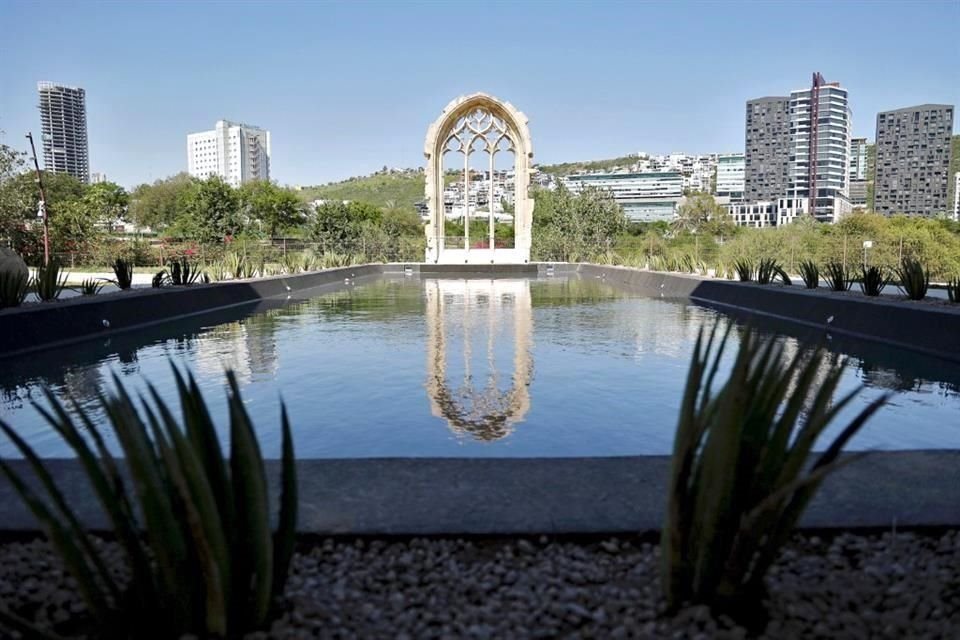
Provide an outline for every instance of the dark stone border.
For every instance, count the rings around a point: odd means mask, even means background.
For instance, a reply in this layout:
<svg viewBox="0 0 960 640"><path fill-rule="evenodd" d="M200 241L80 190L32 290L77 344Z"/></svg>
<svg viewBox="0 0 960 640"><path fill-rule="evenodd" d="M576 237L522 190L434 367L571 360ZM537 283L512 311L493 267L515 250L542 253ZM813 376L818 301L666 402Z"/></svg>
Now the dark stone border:
<svg viewBox="0 0 960 640"><path fill-rule="evenodd" d="M491 459L474 458L299 460L300 532L321 535L456 535L633 533L659 530L663 524L670 460L665 456L636 457ZM826 481L801 521L802 528L821 530L834 528L953 527L960 525L960 451L907 451L903 452L875 452L840 469ZM68 503L88 526L102 531L107 525L76 460L53 459L47 462L63 489ZM0 481L0 529L10 532L36 530L36 524L7 483ZM276 506L279 463L269 460L267 470ZM13 459L14 468L27 472L27 463Z"/></svg>

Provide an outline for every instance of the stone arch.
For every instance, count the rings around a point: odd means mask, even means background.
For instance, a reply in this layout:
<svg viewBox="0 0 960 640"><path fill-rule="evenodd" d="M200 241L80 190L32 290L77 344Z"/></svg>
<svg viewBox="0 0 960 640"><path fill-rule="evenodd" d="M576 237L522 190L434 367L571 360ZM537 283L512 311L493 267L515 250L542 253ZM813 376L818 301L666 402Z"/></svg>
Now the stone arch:
<svg viewBox="0 0 960 640"><path fill-rule="evenodd" d="M529 262L530 256L532 219L534 204L529 192L533 150L526 116L510 104L483 92L457 98L449 103L438 118L428 129L424 149L426 160L425 193L429 214L429 221L425 228L427 241L425 261L429 263L454 264L513 264ZM492 241L483 249L470 249L468 225L463 247L446 247L444 231L445 218L443 196L444 191L443 156L449 148L452 133L464 125L464 121L477 113L486 114L489 118L490 132L510 141L514 157L514 247L510 249L497 249ZM457 139L467 150L471 149L481 131L475 125L479 120L466 125L470 140ZM491 191L492 185L493 152L491 152ZM494 213L491 205L487 216L492 219ZM495 152L503 151L502 146L495 145ZM469 200L464 204L469 218ZM469 155L465 154L465 163L469 164ZM489 126L483 120L479 127Z"/></svg>

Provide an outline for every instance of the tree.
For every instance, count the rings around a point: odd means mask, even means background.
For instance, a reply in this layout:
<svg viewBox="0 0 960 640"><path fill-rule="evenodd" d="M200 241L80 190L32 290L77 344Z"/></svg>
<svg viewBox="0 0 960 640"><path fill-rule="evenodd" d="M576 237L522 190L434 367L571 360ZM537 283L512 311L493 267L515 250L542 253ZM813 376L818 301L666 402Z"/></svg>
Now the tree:
<svg viewBox="0 0 960 640"><path fill-rule="evenodd" d="M203 244L213 244L223 242L226 237L238 234L243 228L240 213L240 202L237 192L219 176L212 176L205 180L195 180L181 198L182 208L176 222L176 229L185 235L193 238Z"/></svg>
<svg viewBox="0 0 960 640"><path fill-rule="evenodd" d="M316 207L315 218L310 234L312 238L323 245L325 249L338 250L347 246L352 246L359 236L359 226L353 223L349 206L341 201L334 201L321 204Z"/></svg>
<svg viewBox="0 0 960 640"><path fill-rule="evenodd" d="M714 236L722 235L724 232L729 233L733 225L728 212L723 206L717 204L713 196L703 193L696 193L687 197L685 202L678 209L677 216L671 226L676 231L695 233L702 231Z"/></svg>
<svg viewBox="0 0 960 640"><path fill-rule="evenodd" d="M536 201L533 236L534 252L538 259L571 261L588 258L610 249L617 235L626 229L627 223L623 210L608 191L589 187L576 196L562 185L555 190L539 189L533 193Z"/></svg>
<svg viewBox="0 0 960 640"><path fill-rule="evenodd" d="M423 234L423 224L419 215L412 211L406 209L392 208L384 211L382 215L381 226L388 236L393 238L407 236L419 236Z"/></svg>
<svg viewBox="0 0 960 640"><path fill-rule="evenodd" d="M278 230L298 223L303 221L303 206L297 196L290 191L279 187L268 181L254 181L242 185L239 191L239 196L242 208L248 218L258 220L267 227L267 232L270 237L275 236Z"/></svg>
<svg viewBox="0 0 960 640"><path fill-rule="evenodd" d="M91 185L86 191L83 197L83 201L93 212L98 222L112 223L126 218L129 202L129 196L123 187L111 182L105 182Z"/></svg>
<svg viewBox="0 0 960 640"><path fill-rule="evenodd" d="M187 194L192 187L194 180L186 173L182 172L171 177L155 181L152 185L142 184L135 188L129 198L128 214L132 222L141 227L145 227L157 230L161 230L171 225L176 221Z"/></svg>

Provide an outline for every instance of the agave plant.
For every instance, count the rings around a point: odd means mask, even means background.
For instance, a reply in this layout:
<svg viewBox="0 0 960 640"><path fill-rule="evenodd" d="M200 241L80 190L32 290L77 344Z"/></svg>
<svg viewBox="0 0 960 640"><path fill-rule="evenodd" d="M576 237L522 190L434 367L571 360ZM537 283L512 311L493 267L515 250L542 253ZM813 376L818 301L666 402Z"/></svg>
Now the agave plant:
<svg viewBox="0 0 960 640"><path fill-rule="evenodd" d="M792 281L787 273L783 267L778 265L776 269L776 275L784 286L792 286Z"/></svg>
<svg viewBox="0 0 960 640"><path fill-rule="evenodd" d="M101 429L79 403L72 402L72 413L50 390L45 393L51 409L36 408L74 453L109 520L131 579L118 582L100 548L93 544L47 467L13 427L0 420L0 429L22 454L39 483L33 483L0 458L0 469L38 521L82 595L98 638L175 638L187 633L202 637L237 638L268 623L286 580L293 551L297 514L297 482L291 433L285 408L281 409L282 447L282 490L277 531L271 531L264 461L232 371L227 371L231 451L225 460L204 399L192 375L185 377L174 368L182 415L180 422L152 386L137 405L115 375L116 393L98 400L122 449L128 474L121 473L121 463L109 452ZM29 628L30 623L0 607L0 624L20 629Z"/></svg>
<svg viewBox="0 0 960 640"><path fill-rule="evenodd" d="M197 265L192 263L187 258L181 258L172 262L169 275L172 284L178 286L185 286L194 284L198 282L210 281L204 276L203 272Z"/></svg>
<svg viewBox="0 0 960 640"><path fill-rule="evenodd" d="M161 270L152 277L151 283L152 288L160 288L169 285L171 281L170 277L166 271L167 270Z"/></svg>
<svg viewBox="0 0 960 640"><path fill-rule="evenodd" d="M114 281L121 290L131 289L132 284L132 280L134 269L134 265L132 260L127 260L117 257L113 265L113 270L116 277Z"/></svg>
<svg viewBox="0 0 960 640"><path fill-rule="evenodd" d="M951 303L960 303L960 275L947 282L946 289L948 298Z"/></svg>
<svg viewBox="0 0 960 640"><path fill-rule="evenodd" d="M833 397L843 372L843 365L820 349L810 357L801 352L788 359L780 342L745 331L728 380L715 393L713 387L728 339L729 330L717 341L717 325L707 334L700 330L689 372L674 443L666 520L662 535L662 581L669 606L674 609L686 602L704 604L742 619L745 613L754 613L764 594L764 576L826 475L855 456L838 457L846 444L887 400L885 395L873 401L841 429L823 453L811 464L812 448L831 423L863 390L858 387L835 402Z"/></svg>
<svg viewBox="0 0 960 640"><path fill-rule="evenodd" d="M242 255L234 252L230 252L225 255L224 261L226 269L233 279L237 279L245 277L244 272L246 265L246 258Z"/></svg>
<svg viewBox="0 0 960 640"><path fill-rule="evenodd" d="M883 268L879 266L873 266L868 268L862 268L862 278L860 284L861 290L865 296L875 297L880 295L890 280L885 274Z"/></svg>
<svg viewBox="0 0 960 640"><path fill-rule="evenodd" d="M749 282L753 280L754 274L754 269L752 263L745 259L739 259L734 264L734 268L740 281L743 282Z"/></svg>
<svg viewBox="0 0 960 640"><path fill-rule="evenodd" d="M910 300L921 300L926 296L929 286L929 273L920 261L911 257L904 257L897 272L900 282L900 289Z"/></svg>
<svg viewBox="0 0 960 640"><path fill-rule="evenodd" d="M27 294L30 281L29 274L16 270L0 271L0 309L8 307L16 307L21 305L25 299Z"/></svg>
<svg viewBox="0 0 960 640"><path fill-rule="evenodd" d="M810 260L807 260L800 263L799 267L801 276L807 289L818 289L820 277L819 268L816 263Z"/></svg>
<svg viewBox="0 0 960 640"><path fill-rule="evenodd" d="M32 283L37 293L38 298L43 301L49 301L57 299L65 287L68 276L64 271L61 265L55 260L50 260L49 264L38 267L36 275L33 279Z"/></svg>
<svg viewBox="0 0 960 640"><path fill-rule="evenodd" d="M95 278L87 278L82 281L79 290L80 294L85 296L89 296L98 294L106 284L102 280Z"/></svg>
<svg viewBox="0 0 960 640"><path fill-rule="evenodd" d="M281 262L284 273L291 275L298 273L301 269L301 256L295 253L287 253L282 256Z"/></svg>
<svg viewBox="0 0 960 640"><path fill-rule="evenodd" d="M840 262L832 261L826 264L826 278L828 285L831 290L840 292L849 290L852 286L852 282L844 265Z"/></svg>
<svg viewBox="0 0 960 640"><path fill-rule="evenodd" d="M774 258L762 258L759 263L756 274L758 284L765 285L770 284L778 273L783 271L781 266Z"/></svg>

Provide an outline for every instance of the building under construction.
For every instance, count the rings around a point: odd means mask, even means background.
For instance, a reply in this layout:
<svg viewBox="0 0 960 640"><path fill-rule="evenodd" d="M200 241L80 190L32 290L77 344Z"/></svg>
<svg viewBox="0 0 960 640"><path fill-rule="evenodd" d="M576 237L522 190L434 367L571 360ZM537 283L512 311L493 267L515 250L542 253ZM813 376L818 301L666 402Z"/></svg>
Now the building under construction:
<svg viewBox="0 0 960 640"><path fill-rule="evenodd" d="M42 144L45 170L54 173L68 173L84 183L89 183L89 161L85 99L85 92L83 88L64 86L49 82L38 82L38 88L42 130Z"/></svg>

